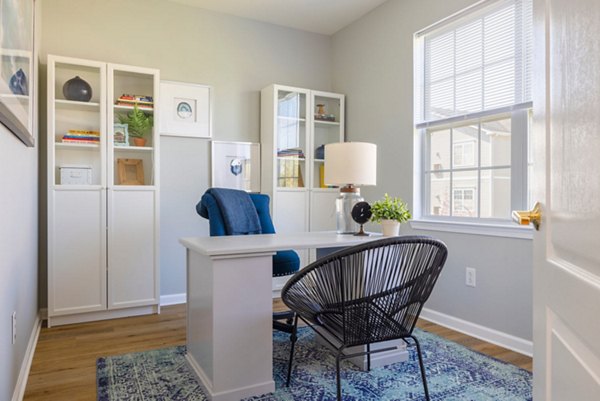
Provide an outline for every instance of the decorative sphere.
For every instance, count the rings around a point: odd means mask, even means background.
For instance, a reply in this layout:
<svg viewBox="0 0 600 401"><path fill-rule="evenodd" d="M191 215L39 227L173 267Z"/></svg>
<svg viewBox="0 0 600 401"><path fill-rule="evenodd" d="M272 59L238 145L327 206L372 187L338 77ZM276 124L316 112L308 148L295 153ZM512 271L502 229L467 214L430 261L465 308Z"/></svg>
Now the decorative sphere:
<svg viewBox="0 0 600 401"><path fill-rule="evenodd" d="M90 85L84 80L77 76L64 83L63 89L63 93L64 97L68 100L76 101L89 102L92 97L92 89Z"/></svg>

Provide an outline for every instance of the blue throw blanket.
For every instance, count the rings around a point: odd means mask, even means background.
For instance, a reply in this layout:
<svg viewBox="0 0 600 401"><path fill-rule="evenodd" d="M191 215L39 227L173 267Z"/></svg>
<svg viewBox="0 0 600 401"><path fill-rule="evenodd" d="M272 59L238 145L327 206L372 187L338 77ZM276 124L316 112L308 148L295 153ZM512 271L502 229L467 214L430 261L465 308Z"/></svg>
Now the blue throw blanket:
<svg viewBox="0 0 600 401"><path fill-rule="evenodd" d="M261 234L261 227L256 208L251 198L247 192L239 190L220 188L212 188L206 191L213 196L219 206L224 222L227 235Z"/></svg>

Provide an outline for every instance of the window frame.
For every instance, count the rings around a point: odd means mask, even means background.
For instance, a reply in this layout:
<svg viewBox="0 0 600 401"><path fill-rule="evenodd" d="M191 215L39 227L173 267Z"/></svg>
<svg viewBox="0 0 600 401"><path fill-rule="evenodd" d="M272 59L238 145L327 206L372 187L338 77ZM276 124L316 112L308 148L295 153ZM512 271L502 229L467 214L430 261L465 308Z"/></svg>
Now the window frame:
<svg viewBox="0 0 600 401"><path fill-rule="evenodd" d="M430 195L426 172L435 170L429 161L430 153L427 131L433 129L454 128L478 121L479 125L487 121L511 117L511 164L505 168L510 168L511 191L510 206L511 210L524 210L528 208L528 173L531 162L528 149L532 102L530 101L448 117L430 121L425 120L425 95L424 91L425 75L425 34L436 31L440 32L454 25L458 21L502 0L483 0L423 29L414 35L414 114L415 118L414 139L413 219L410 223L413 229L417 229L529 239L533 238L533 230L528 226L519 226L512 223L509 215L503 219L480 217L481 195L481 188L477 189L476 203L478 210L478 217L465 217L433 215L429 204ZM497 169L502 166L481 167L481 133L480 131L474 170L478 171L477 187L481 184L480 171ZM450 150L451 154L450 171L473 169L453 166L453 157L454 147L451 141ZM450 183L450 196L453 196L452 183ZM422 121L415 121L421 115Z"/></svg>
<svg viewBox="0 0 600 401"><path fill-rule="evenodd" d="M429 124L425 127L415 130L415 164L414 219L411 223L412 228L421 229L484 234L507 237L526 238L532 238L532 232L530 227L517 226L512 223L509 216L505 219L482 217L441 216L431 214L430 193L427 172L478 171L478 178L476 195L474 201L480 215L479 209L481 204L480 172L510 168L511 190L511 197L510 201L512 210L522 210L527 209L528 199L528 171L530 163L528 149L531 113L531 104L527 103L521 108L508 112L499 109L497 114L489 110L484 117L468 118L436 124ZM477 142L476 166L470 167L454 167L451 154L450 169L437 170L431 167L430 154L427 131L432 129L439 130L457 128L462 126L476 124L481 125L488 122L507 118L511 118L511 165L481 166L481 137ZM453 197L452 182L450 182L450 192ZM454 145L450 141L451 153ZM452 210L452 204L448 207Z"/></svg>

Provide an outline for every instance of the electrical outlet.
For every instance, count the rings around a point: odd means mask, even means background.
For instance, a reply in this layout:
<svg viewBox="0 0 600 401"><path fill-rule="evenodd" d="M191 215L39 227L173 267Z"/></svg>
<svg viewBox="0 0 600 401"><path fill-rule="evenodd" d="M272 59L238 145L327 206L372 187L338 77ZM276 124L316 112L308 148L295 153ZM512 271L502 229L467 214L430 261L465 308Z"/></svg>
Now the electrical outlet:
<svg viewBox="0 0 600 401"><path fill-rule="evenodd" d="M466 269L466 273L465 284L468 286L472 287L476 287L476 270L473 268L467 267Z"/></svg>
<svg viewBox="0 0 600 401"><path fill-rule="evenodd" d="M15 310L12 314L12 343L13 345L16 344L16 339L17 339L16 335L17 335L16 331L17 327L16 322L16 312Z"/></svg>

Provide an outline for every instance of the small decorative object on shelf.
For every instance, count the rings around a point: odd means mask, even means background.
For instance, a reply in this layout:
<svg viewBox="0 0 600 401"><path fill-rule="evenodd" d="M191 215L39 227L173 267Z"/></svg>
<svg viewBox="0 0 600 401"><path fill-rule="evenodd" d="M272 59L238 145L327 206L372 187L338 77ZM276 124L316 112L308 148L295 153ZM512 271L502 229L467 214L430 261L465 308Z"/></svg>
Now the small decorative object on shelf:
<svg viewBox="0 0 600 401"><path fill-rule="evenodd" d="M136 106L141 109L152 110L154 109L153 96L138 95L134 95L122 94L117 100L115 104L119 106Z"/></svg>
<svg viewBox="0 0 600 401"><path fill-rule="evenodd" d="M323 104L317 104L317 110L314 116L315 120L322 121L335 122L337 117L333 114L327 114L325 111L325 105Z"/></svg>
<svg viewBox="0 0 600 401"><path fill-rule="evenodd" d="M63 135L62 140L63 143L92 144L100 144L100 134L98 131L82 130L68 130L67 134Z"/></svg>
<svg viewBox="0 0 600 401"><path fill-rule="evenodd" d="M113 142L114 146L129 146L128 124L114 124L113 135Z"/></svg>
<svg viewBox="0 0 600 401"><path fill-rule="evenodd" d="M369 236L370 234L364 231L363 225L369 221L372 215L371 207L368 202L363 201L355 204L351 212L351 216L356 223L360 224L360 228L358 232L353 235L357 236Z"/></svg>
<svg viewBox="0 0 600 401"><path fill-rule="evenodd" d="M153 124L153 117L142 112L136 103L132 111L125 115L119 114L118 118L121 124L127 124L129 137L131 137L135 146L145 146L146 139L143 137L152 130Z"/></svg>
<svg viewBox="0 0 600 401"><path fill-rule="evenodd" d="M86 102L89 102L92 97L92 89L90 85L84 80L77 76L65 82L63 86L63 94L67 100Z"/></svg>
<svg viewBox="0 0 600 401"><path fill-rule="evenodd" d="M119 180L119 185L144 185L143 161L140 159L117 159L118 172Z"/></svg>
<svg viewBox="0 0 600 401"><path fill-rule="evenodd" d="M304 159L305 157L303 150L300 148L290 148L286 149L279 149L277 152L277 156L280 157L286 157Z"/></svg>
<svg viewBox="0 0 600 401"><path fill-rule="evenodd" d="M10 79L9 86L13 94L18 95L28 95L28 81L25 72L20 68Z"/></svg>
<svg viewBox="0 0 600 401"><path fill-rule="evenodd" d="M412 217L406 203L400 198L395 197L391 199L387 193L386 193L383 199L377 201L371 206L372 220L382 224L383 234L385 236L398 236L400 224L407 221Z"/></svg>
<svg viewBox="0 0 600 401"><path fill-rule="evenodd" d="M59 167L60 173L60 185L92 185L92 169L90 166L78 165L62 165Z"/></svg>

